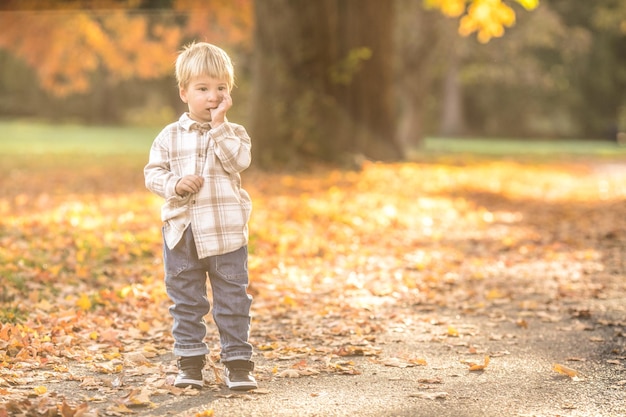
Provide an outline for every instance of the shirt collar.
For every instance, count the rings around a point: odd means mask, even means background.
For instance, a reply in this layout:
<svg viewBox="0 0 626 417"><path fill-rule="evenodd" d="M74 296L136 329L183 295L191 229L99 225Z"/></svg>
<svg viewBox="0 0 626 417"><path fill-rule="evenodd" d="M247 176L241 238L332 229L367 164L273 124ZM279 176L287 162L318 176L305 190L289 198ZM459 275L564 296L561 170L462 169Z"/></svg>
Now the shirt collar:
<svg viewBox="0 0 626 417"><path fill-rule="evenodd" d="M190 115L186 112L183 113L179 119L179 123L181 127L185 130L189 132L196 130L202 132L207 131L211 129L210 123L208 122L204 123L200 123L195 121L188 116Z"/></svg>

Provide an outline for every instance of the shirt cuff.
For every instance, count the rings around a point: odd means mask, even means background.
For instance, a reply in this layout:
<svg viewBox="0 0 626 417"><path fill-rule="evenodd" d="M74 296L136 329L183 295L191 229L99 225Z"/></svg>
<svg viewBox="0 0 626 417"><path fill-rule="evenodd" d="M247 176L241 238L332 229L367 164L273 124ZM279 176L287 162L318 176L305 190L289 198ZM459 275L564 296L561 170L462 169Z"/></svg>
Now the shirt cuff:
<svg viewBox="0 0 626 417"><path fill-rule="evenodd" d="M227 137L231 136L232 137L234 135L234 131L232 127L229 122L226 121L219 126L213 129L211 129L212 136L215 141L218 142L222 140Z"/></svg>
<svg viewBox="0 0 626 417"><path fill-rule="evenodd" d="M181 196L176 193L175 189L176 185L181 178L172 178L168 183L166 187L166 198L168 203L176 205L182 205L190 196Z"/></svg>

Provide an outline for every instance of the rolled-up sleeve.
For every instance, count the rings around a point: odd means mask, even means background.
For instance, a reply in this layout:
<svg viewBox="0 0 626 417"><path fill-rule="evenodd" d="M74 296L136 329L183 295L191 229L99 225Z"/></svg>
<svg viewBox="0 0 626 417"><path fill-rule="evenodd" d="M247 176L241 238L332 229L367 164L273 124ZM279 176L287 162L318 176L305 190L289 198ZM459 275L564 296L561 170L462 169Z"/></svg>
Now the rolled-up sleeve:
<svg viewBox="0 0 626 417"><path fill-rule="evenodd" d="M180 178L172 172L169 162L169 149L164 144L164 135L160 134L155 140L151 147L148 164L144 168L145 185L147 189L172 203L183 201L184 197L177 195L175 191L175 187Z"/></svg>

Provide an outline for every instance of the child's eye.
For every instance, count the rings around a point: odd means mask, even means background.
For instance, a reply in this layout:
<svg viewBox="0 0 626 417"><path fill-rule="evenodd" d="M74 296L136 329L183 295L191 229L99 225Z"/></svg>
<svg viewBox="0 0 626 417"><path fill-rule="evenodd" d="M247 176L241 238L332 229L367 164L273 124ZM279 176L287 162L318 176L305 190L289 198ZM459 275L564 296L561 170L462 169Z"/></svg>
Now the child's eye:
<svg viewBox="0 0 626 417"><path fill-rule="evenodd" d="M221 86L217 89L220 91L225 91L226 89L226 87L225 86Z"/></svg>

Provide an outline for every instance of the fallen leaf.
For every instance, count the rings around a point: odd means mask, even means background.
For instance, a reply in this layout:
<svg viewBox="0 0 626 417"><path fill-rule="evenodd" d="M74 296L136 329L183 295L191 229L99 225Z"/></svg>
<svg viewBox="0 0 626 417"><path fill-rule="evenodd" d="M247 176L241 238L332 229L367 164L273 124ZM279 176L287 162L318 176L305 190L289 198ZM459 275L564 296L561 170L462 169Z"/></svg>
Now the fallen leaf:
<svg viewBox="0 0 626 417"><path fill-rule="evenodd" d="M76 302L76 306L85 311L90 310L92 306L92 303L88 295L83 293L80 297Z"/></svg>
<svg viewBox="0 0 626 417"><path fill-rule="evenodd" d="M253 394L259 394L263 395L266 394L270 394L270 392L268 389L264 388L257 388L259 389L255 389L251 391L248 391Z"/></svg>
<svg viewBox="0 0 626 417"><path fill-rule="evenodd" d="M106 408L106 412L111 414L115 416L125 414L134 414L135 412L129 408L124 404L118 403L120 404L115 404L110 406Z"/></svg>
<svg viewBox="0 0 626 417"><path fill-rule="evenodd" d="M415 398L419 398L432 400L441 399L445 399L450 395L446 392L419 392L410 394L409 393L409 397Z"/></svg>
<svg viewBox="0 0 626 417"><path fill-rule="evenodd" d="M293 369L286 369L278 374L277 376L281 378L296 378L300 377L300 373L297 370Z"/></svg>
<svg viewBox="0 0 626 417"><path fill-rule="evenodd" d="M462 361L462 363L464 363L469 366L469 371L482 371L488 366L490 362L490 357L485 355L484 359L484 363L483 364L479 364L472 362L466 361Z"/></svg>
<svg viewBox="0 0 626 417"><path fill-rule="evenodd" d="M61 417L83 417L88 411L89 407L87 403L83 403L75 407L71 406L64 400L61 406Z"/></svg>
<svg viewBox="0 0 626 417"><path fill-rule="evenodd" d="M129 352L125 354L124 355L124 360L125 364L129 366L136 365L141 365L150 364L150 363L144 355L143 353L139 352Z"/></svg>
<svg viewBox="0 0 626 417"><path fill-rule="evenodd" d="M394 367L403 368L412 367L416 365L424 365L426 364L425 360L421 359L413 359L405 360L400 358L394 357L389 358L385 358L380 361L379 362L386 366L390 367Z"/></svg>
<svg viewBox="0 0 626 417"><path fill-rule="evenodd" d="M420 358L409 358L407 361L412 364L414 364L420 366L426 366L427 364L427 363L426 359Z"/></svg>
<svg viewBox="0 0 626 417"><path fill-rule="evenodd" d="M575 378L579 376L579 372L573 369L557 363L556 363L552 365L552 370L553 370L560 374L566 375L571 378Z"/></svg>
<svg viewBox="0 0 626 417"><path fill-rule="evenodd" d="M440 378L429 378L431 379L426 378L422 378L417 380L418 383L429 384L439 384L443 383L443 380Z"/></svg>
<svg viewBox="0 0 626 417"><path fill-rule="evenodd" d="M145 388L141 389L134 389L129 392L122 400L122 404L131 407L154 406L150 399L150 392Z"/></svg>

